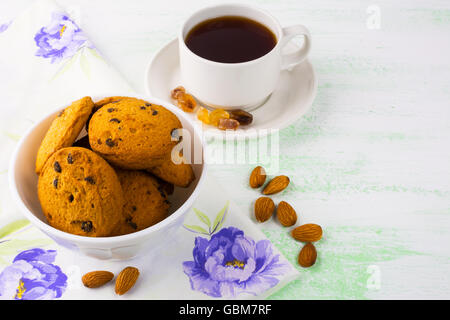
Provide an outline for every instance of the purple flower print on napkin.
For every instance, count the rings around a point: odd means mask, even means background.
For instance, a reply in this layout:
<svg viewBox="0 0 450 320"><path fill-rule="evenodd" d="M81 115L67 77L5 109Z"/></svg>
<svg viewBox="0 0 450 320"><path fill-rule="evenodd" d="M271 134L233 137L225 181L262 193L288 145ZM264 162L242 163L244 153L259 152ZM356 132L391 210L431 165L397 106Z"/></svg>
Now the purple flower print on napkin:
<svg viewBox="0 0 450 320"><path fill-rule="evenodd" d="M56 254L56 250L46 250L38 248L23 251L14 258L13 263L4 269L0 274L0 299L32 300L41 299L52 299L61 297L67 286L67 277L58 266L53 264Z"/></svg>
<svg viewBox="0 0 450 320"><path fill-rule="evenodd" d="M223 297L227 298L234 297L241 293L246 293L257 295L275 286L279 281L277 277L281 276L288 270L288 265L280 261L278 254L273 254L272 245L269 240L261 240L257 242L245 236L243 231L232 227L222 229L212 236L210 240L202 237L196 237L193 252L194 261L187 261L183 262L184 273L189 277L192 290L200 291L212 297Z"/></svg>
<svg viewBox="0 0 450 320"><path fill-rule="evenodd" d="M2 33L6 31L12 22L13 21L9 21L9 22L1 24L0 25L0 33Z"/></svg>
<svg viewBox="0 0 450 320"><path fill-rule="evenodd" d="M51 59L51 63L58 62L66 58L72 57L80 48L84 47L93 48L93 46L89 41L83 31L63 12L54 12L52 15L50 24L40 29L36 34L34 38L35 42L39 49L36 51L35 55L38 56Z"/></svg>

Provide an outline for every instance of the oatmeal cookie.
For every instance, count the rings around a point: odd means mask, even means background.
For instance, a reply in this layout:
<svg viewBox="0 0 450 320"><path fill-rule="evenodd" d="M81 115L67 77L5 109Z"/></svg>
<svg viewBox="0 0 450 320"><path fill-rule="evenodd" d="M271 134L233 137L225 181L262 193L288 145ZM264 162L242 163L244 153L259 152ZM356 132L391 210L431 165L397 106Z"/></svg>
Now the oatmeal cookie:
<svg viewBox="0 0 450 320"><path fill-rule="evenodd" d="M85 97L76 101L59 113L59 115L54 119L41 144L38 150L36 161L36 166L35 170L38 175L41 171L47 160L53 153L62 148L71 146L83 128L93 108L93 100L89 97Z"/></svg>
<svg viewBox="0 0 450 320"><path fill-rule="evenodd" d="M125 203L123 210L123 215L121 221L116 230L116 235L121 235L130 233L144 229L161 221L168 216L168 210L170 205L167 196L162 187L154 177L147 173L142 171L116 169L123 191Z"/></svg>
<svg viewBox="0 0 450 320"><path fill-rule="evenodd" d="M174 163L171 158L171 152L166 157L163 163L157 166L148 169L146 170L159 178L176 186L183 187L188 187L191 182L195 179L195 176L191 165L184 162L177 164ZM178 155L182 158L182 154Z"/></svg>
<svg viewBox="0 0 450 320"><path fill-rule="evenodd" d="M124 169L146 169L160 164L164 162L165 157L178 142L171 134L183 126L175 114L161 106L153 104L137 99L123 99L114 104L104 104L92 117L89 127L89 141L92 149L114 165Z"/></svg>

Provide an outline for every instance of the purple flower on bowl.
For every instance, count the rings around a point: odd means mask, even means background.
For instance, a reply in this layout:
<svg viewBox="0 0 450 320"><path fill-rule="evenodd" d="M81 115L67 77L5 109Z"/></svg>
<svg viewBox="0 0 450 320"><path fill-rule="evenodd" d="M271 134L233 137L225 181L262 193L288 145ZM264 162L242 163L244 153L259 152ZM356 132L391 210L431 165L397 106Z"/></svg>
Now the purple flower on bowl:
<svg viewBox="0 0 450 320"><path fill-rule="evenodd" d="M36 34L34 38L35 42L39 49L36 51L35 55L51 59L51 63L58 62L63 59L72 57L80 48L85 47L93 48L93 46L88 40L83 31L63 12L53 12L50 24L40 29Z"/></svg>
<svg viewBox="0 0 450 320"><path fill-rule="evenodd" d="M46 250L38 248L23 251L14 258L13 263L4 269L0 274L0 299L32 300L41 299L52 299L61 297L67 286L67 277L58 266L53 264L56 254L56 250Z"/></svg>
<svg viewBox="0 0 450 320"><path fill-rule="evenodd" d="M275 286L278 282L278 276L282 276L288 267L286 263L282 263L279 259L279 255L273 253L270 241L266 240L255 241L245 236L243 231L232 226L221 230L212 236L210 240L202 237L196 237L193 252L194 261L187 261L183 262L184 273L189 277L192 290L200 291L212 297L234 297L241 293L246 293L257 295Z"/></svg>

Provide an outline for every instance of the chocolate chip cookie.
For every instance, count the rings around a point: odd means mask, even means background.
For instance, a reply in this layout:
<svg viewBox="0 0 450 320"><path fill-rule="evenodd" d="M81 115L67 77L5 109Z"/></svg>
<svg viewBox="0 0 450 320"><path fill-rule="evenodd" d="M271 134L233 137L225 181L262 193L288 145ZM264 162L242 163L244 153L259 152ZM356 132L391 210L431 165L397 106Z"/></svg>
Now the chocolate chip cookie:
<svg viewBox="0 0 450 320"><path fill-rule="evenodd" d="M76 101L59 113L57 117L53 121L42 142L38 150L35 169L36 173L40 173L47 160L53 153L62 148L71 146L83 128L94 106L92 99L89 97L85 97Z"/></svg>
<svg viewBox="0 0 450 320"><path fill-rule="evenodd" d="M183 127L176 115L162 106L153 104L137 99L124 99L114 103L109 103L104 105L93 115L89 125L89 141L92 149L111 163L118 167L125 169L146 169L163 163L166 156L178 141L171 136L173 131Z"/></svg>
<svg viewBox="0 0 450 320"><path fill-rule="evenodd" d="M142 171L116 169L117 174L123 190L125 204L123 210L123 215L115 234L120 235L126 234L141 230L160 222L168 216L168 211L170 203L167 199L167 195L162 187L154 177L147 173Z"/></svg>
<svg viewBox="0 0 450 320"><path fill-rule="evenodd" d="M195 179L195 176L191 165L184 162L177 164L174 161L171 157L171 152L166 157L163 163L157 166L147 169L147 171L153 174L159 178L172 184L176 186L183 187L188 187L191 182ZM182 155L180 153L178 161L179 160L185 161Z"/></svg>
<svg viewBox="0 0 450 320"><path fill-rule="evenodd" d="M48 160L42 170L38 182L38 194L42 209L50 225L58 229L72 234L95 237L112 236L122 218L122 212L124 204L123 192L118 178L113 168L103 159L95 153L87 149L78 147L68 147L56 151Z"/></svg>

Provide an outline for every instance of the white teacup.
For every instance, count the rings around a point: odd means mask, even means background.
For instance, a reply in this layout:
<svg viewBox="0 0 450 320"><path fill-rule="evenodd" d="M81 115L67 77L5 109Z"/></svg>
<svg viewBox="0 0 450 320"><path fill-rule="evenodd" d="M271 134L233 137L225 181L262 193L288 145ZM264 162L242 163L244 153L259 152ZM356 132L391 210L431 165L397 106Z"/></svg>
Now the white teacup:
<svg viewBox="0 0 450 320"><path fill-rule="evenodd" d="M270 14L258 8L246 5L234 4L224 4L205 8L191 15L182 26L178 39L179 45L180 64L182 85L202 103L214 108L235 109L252 109L264 103L275 89L281 71L292 67L300 63L307 57L311 44L311 37L307 28L302 25L298 25L282 28L279 22ZM245 17L258 22L270 29L277 38L277 42L274 48L268 53L257 59L240 63L224 63L208 60L197 55L190 50L185 43L185 39L190 30L198 24L206 20L222 16L238 16ZM282 48L296 36L304 36L303 46L296 51L288 54L282 54Z"/></svg>

